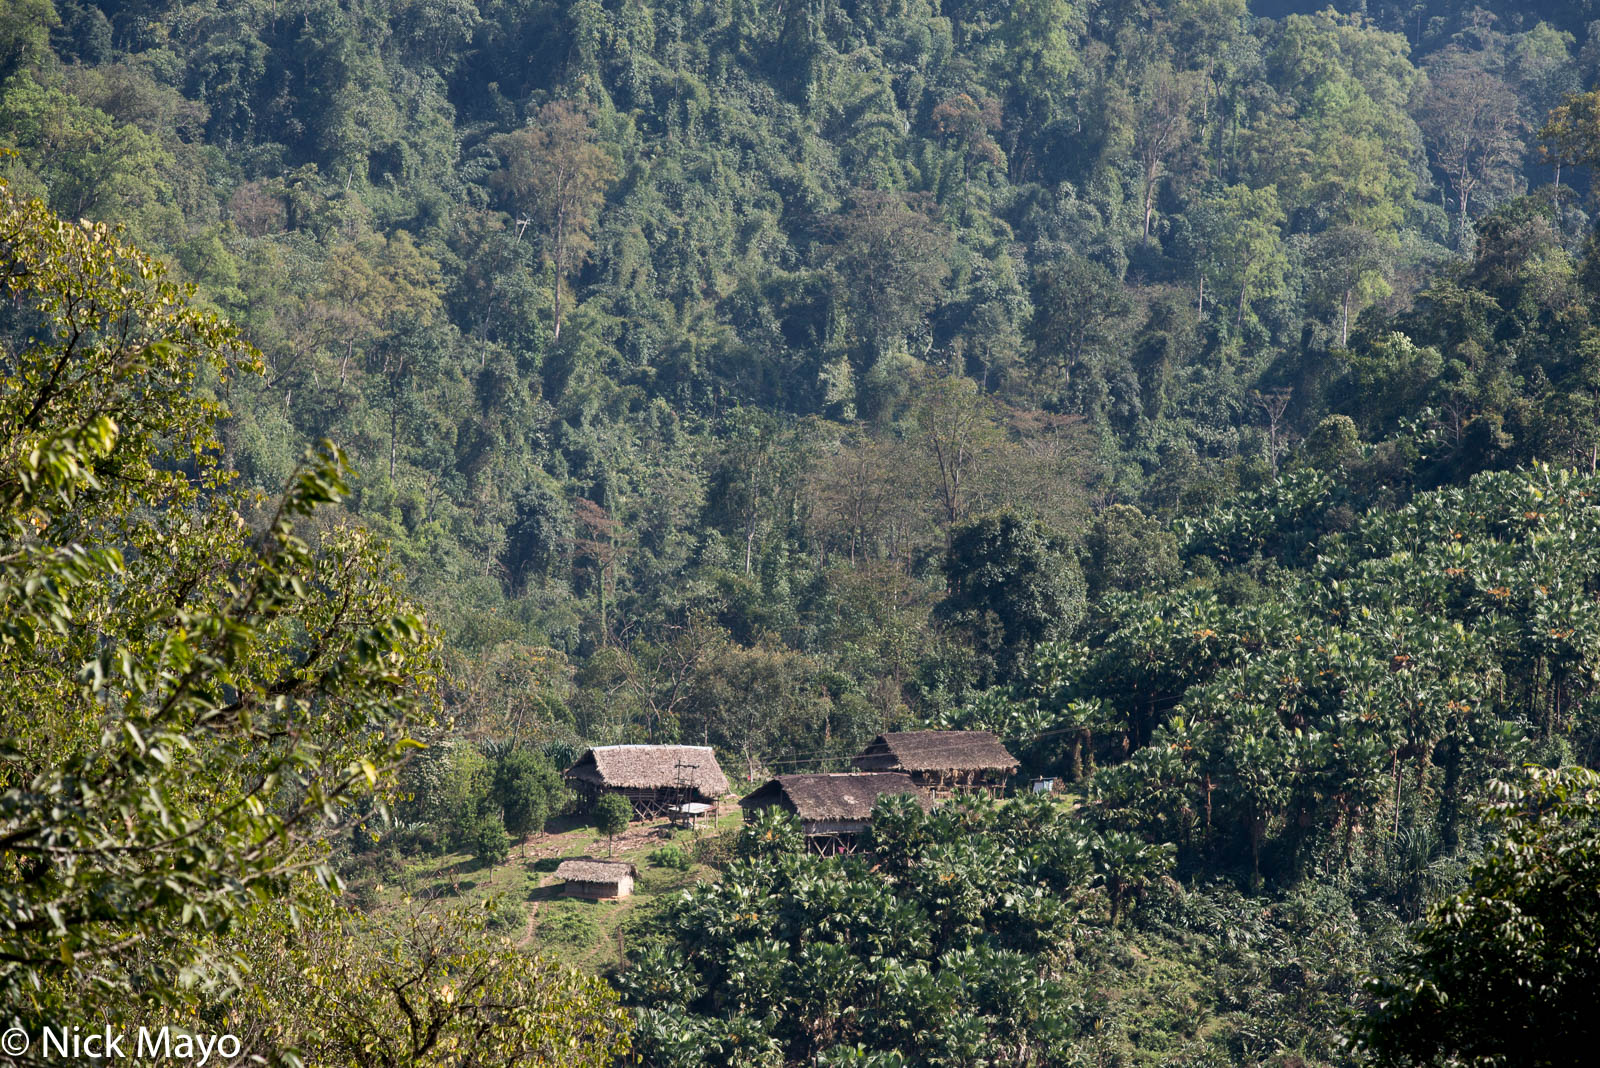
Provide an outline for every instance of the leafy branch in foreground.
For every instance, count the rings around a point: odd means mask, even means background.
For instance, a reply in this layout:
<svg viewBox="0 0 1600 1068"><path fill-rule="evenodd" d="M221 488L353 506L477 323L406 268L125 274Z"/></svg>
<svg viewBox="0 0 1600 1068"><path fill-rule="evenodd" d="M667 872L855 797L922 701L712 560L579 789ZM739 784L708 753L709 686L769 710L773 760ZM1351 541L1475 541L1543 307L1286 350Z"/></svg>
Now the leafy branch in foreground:
<svg viewBox="0 0 1600 1068"><path fill-rule="evenodd" d="M1600 968L1600 774L1582 767L1530 770L1527 781L1496 784L1485 812L1498 837L1472 868L1469 887L1432 908L1416 939L1416 948L1393 976L1375 985L1378 1004L1360 1033L1379 1065L1552 1065L1573 1063L1574 1051L1591 1047L1598 1036L1592 999Z"/></svg>
<svg viewBox="0 0 1600 1068"><path fill-rule="evenodd" d="M508 938L494 936L485 929L486 910L468 905L446 911L415 907L393 913L381 926L368 917L339 909L314 889L293 930L284 905L276 902L249 915L235 940L251 971L252 981L227 1012L227 1029L241 1036L246 1051L274 1062L368 1066L425 1065L431 1068L509 1068L514 1065L603 1068L627 1050L630 1019L614 991L599 979L520 952Z"/></svg>
<svg viewBox="0 0 1600 1068"><path fill-rule="evenodd" d="M314 840L352 801L377 795L411 743L407 734L430 702L433 642L420 616L396 592L382 546L361 529L327 524L312 543L296 525L346 492L344 457L329 443L309 458L259 531L245 517L260 503L234 491L212 448L219 409L208 386L257 360L229 326L190 305L188 293L162 279L162 266L125 247L105 226L66 223L0 184L0 283L12 300L0 310L0 764L0 1002L9 1021L30 1024L100 1018L135 1011L117 991L171 1004L223 959L211 940L241 909L305 883L290 877L310 867L327 883Z"/></svg>

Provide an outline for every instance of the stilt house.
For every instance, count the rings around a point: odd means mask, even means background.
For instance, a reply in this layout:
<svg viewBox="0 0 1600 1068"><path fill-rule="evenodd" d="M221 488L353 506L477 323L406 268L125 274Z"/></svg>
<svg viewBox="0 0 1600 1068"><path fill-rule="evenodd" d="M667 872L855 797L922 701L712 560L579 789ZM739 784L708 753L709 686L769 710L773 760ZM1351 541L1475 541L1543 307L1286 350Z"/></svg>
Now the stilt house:
<svg viewBox="0 0 1600 1068"><path fill-rule="evenodd" d="M932 798L904 773L819 773L780 775L739 801L747 821L764 808L776 806L795 815L800 822L808 850L823 855L855 852L858 847L858 836L869 828L872 809L881 795L911 794L925 810L931 807Z"/></svg>
<svg viewBox="0 0 1600 1068"><path fill-rule="evenodd" d="M985 731L918 731L878 735L852 763L857 769L870 772L904 772L937 799L965 792L984 792L997 796L1004 790L1007 780L1019 768L1019 763L992 733Z"/></svg>
<svg viewBox="0 0 1600 1068"><path fill-rule="evenodd" d="M635 819L653 819L688 802L715 805L730 787L710 747L651 745L616 745L590 748L565 774L565 780L589 806L604 792L617 792L633 804Z"/></svg>

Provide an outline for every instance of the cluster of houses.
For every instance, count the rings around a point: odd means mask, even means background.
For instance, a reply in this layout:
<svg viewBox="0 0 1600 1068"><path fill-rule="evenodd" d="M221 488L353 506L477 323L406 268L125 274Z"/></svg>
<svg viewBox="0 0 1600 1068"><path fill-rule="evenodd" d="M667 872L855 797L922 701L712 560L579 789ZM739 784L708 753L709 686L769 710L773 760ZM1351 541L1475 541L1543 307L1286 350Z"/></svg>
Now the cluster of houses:
<svg viewBox="0 0 1600 1068"><path fill-rule="evenodd" d="M918 731L880 734L852 762L855 772L780 774L740 800L746 820L768 807L777 807L797 817L809 850L823 855L854 852L879 797L909 793L927 811L937 802L964 793L1001 794L1020 764L993 734L983 731ZM626 796L640 820L667 817L688 826L703 814L712 814L730 787L710 747L659 745L617 745L591 748L565 774L568 783L590 804L606 791ZM588 897L621 897L630 893L636 872L630 864L577 860L564 862L555 873L566 881L567 894Z"/></svg>

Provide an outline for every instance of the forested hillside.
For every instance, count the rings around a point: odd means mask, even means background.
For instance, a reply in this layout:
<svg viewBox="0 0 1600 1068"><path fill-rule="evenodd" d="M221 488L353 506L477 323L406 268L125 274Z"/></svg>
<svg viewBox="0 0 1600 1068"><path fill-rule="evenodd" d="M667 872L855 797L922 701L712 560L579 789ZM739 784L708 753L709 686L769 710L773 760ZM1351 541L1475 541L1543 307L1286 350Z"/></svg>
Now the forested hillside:
<svg viewBox="0 0 1600 1068"><path fill-rule="evenodd" d="M1557 833L1507 799L1550 795L1581 825L1599 810L1581 770L1521 773L1600 761L1600 321L1593 169L1600 156L1600 11L1587 0L1362 0L9 0L0 9L0 178L64 219L109 223L191 289L192 314L237 326L179 374L194 408L148 430L155 468L220 472L183 509L229 494L304 492L306 448L330 439L304 520L368 577L389 545L396 589L373 580L374 618L403 610L407 679L379 681L438 711L405 726L431 748L406 767L387 749L349 805L368 822L324 837L354 883L376 884L384 857L449 846L495 861L566 801L553 770L592 743L712 744L731 774L840 769L877 732L916 725L993 728L1033 774L1069 782L1073 804L886 813L878 867L798 856L779 828L639 930L647 951L618 976L643 1064L1339 1064L1527 1051L1423 981L1450 980L1479 950L1409 938L1406 924L1494 895L1514 837ZM31 390L55 377L19 355L38 322L20 314L1 322L0 372ZM163 504L159 496L112 508L108 530ZM252 496L239 522L273 531L273 511ZM15 498L16 545L45 530ZM41 406L13 412L33 444Z"/></svg>
<svg viewBox="0 0 1600 1068"><path fill-rule="evenodd" d="M1269 483L1312 436L1360 458L1342 479L1356 496L1387 499L1537 458L1592 467L1595 446L1585 198L1593 103L1540 134L1566 94L1587 88L1600 62L1580 10L1438 4L1352 13L1248 10L1242 0L1115 4L739 3L83 3L7 5L0 119L13 183L66 215L113 220L197 285L265 354L265 375L224 386L226 457L255 485L278 488L307 442L333 436L362 473L351 507L391 541L455 654L458 716L493 732L535 727L589 740L702 740L767 759L850 751L879 725L942 712L1009 672L1021 647L1071 631L1091 594L1181 573L1143 528ZM957 527L999 507L1045 525L1034 552L1054 561L1055 585L997 632L978 623L984 606L945 600L977 560L945 557ZM1149 576L1126 573L1120 545L1152 545ZM531 722L498 723L509 704Z"/></svg>

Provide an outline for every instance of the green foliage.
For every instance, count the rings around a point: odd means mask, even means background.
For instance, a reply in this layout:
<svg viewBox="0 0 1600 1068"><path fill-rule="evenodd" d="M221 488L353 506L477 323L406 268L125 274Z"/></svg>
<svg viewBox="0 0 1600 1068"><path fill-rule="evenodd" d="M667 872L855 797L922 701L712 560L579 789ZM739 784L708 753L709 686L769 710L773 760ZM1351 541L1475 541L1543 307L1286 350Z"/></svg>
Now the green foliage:
<svg viewBox="0 0 1600 1068"><path fill-rule="evenodd" d="M463 5L305 0L287 20L276 7L72 3L10 5L1 30L0 142L18 147L6 172L65 212L118 220L155 245L262 346L266 376L228 382L224 446L248 485L276 492L307 444L331 434L367 472L347 506L386 540L451 646L449 699L465 734L528 744L708 739L755 762L835 753L899 718L949 712L997 654L935 624L939 560L958 524L1009 507L1103 553L1112 528L1080 529L1093 499L1168 518L1256 489L1327 414L1349 415L1369 450L1343 476L1358 505L1537 458L1587 463L1597 438L1580 209L1571 194L1516 200L1533 159L1504 150L1550 118L1551 150L1576 163L1583 145L1581 26L1564 12L1515 10L1492 28L1457 4L1367 4L1366 17L1246 7L1243 3L871 5L771 13L708 4ZM1459 194L1452 79L1512 96L1495 153L1490 130L1469 129L1471 193ZM747 731L719 696L742 674L765 675L763 719L787 719L782 729ZM1158 535L1148 560L1091 580L1095 593L1174 573ZM1472 258L1446 218L1464 202L1480 243Z"/></svg>
<svg viewBox="0 0 1600 1068"><path fill-rule="evenodd" d="M1584 767L1531 770L1525 779L1495 783L1485 812L1492 836L1483 855L1472 863L1467 888L1433 906L1417 934L1414 947L1376 988L1376 1005L1361 1032L1377 1063L1399 1065L1457 1063L1555 1065L1569 1062L1573 1052L1594 1036L1588 1004L1600 934L1600 916L1595 907L1595 887L1600 884L1600 776Z"/></svg>
<svg viewBox="0 0 1600 1068"><path fill-rule="evenodd" d="M1113 900L1117 880L1136 878L1136 871L1048 799L1020 798L1004 806L979 803L951 804L927 815L911 797L881 799L873 817L872 862L811 857L799 848L798 828L787 814L766 812L747 824L740 856L719 882L699 886L671 905L655 926L659 942L618 978L626 997L640 1007L637 1046L648 1059L677 1064L691 1040L716 1027L755 1030L754 1048L786 1048L792 1057L844 1056L839 1047L934 1062L957 1055L1001 1057L1012 1063L1063 1063L1086 1028L1080 992L1064 968L1084 916ZM1158 852L1150 860L1152 875L1164 868Z"/></svg>
<svg viewBox="0 0 1600 1068"><path fill-rule="evenodd" d="M1081 570L1060 539L1039 522L1029 522L1011 511L979 517L954 530L944 568L951 591L936 607L934 616L962 633L975 655L974 678L980 686L1010 679L1038 643L1068 636L1084 617L1085 586Z"/></svg>
<svg viewBox="0 0 1600 1068"><path fill-rule="evenodd" d="M15 71L46 64L50 53L50 31L59 25L59 17L51 0L21 0L9 6L0 18L0 82L7 80Z"/></svg>
<svg viewBox="0 0 1600 1068"><path fill-rule="evenodd" d="M195 307L154 262L120 244L105 226L67 223L0 184L0 277L11 300L0 348L0 607L0 714L6 746L0 779L0 900L4 902L0 988L10 1019L42 1023L80 1011L113 1012L107 992L132 992L157 1001L182 999L185 984L228 971L218 937L262 896L296 894L294 873L310 866L329 879L317 842L328 826L358 800L381 804L416 724L425 724L432 676L431 640L419 614L397 593L381 545L362 529L332 522L307 541L299 532L347 492L344 457L330 445L309 459L273 506L233 489L214 452L217 406L204 386L253 368L256 358L230 327Z"/></svg>
<svg viewBox="0 0 1600 1068"><path fill-rule="evenodd" d="M611 840L613 848L615 835L625 832L633 816L632 804L624 797L616 792L606 792L598 799L593 808L592 817L597 830Z"/></svg>
<svg viewBox="0 0 1600 1068"><path fill-rule="evenodd" d="M680 871L687 871L692 865L692 861L688 853L681 847L674 845L666 845L651 851L647 856L647 860L653 865Z"/></svg>
<svg viewBox="0 0 1600 1068"><path fill-rule="evenodd" d="M1025 686L975 702L957 721L993 727L1026 748L1031 735L1072 740L1066 752L1022 749L1080 778L1088 755L1108 764L1091 779L1090 810L1103 825L1178 846L1180 869L1198 873L1238 873L1292 887L1318 870L1361 881L1405 911L1414 911L1436 864L1447 864L1471 835L1470 802L1504 767L1538 753L1593 752L1592 727L1574 712L1592 699L1593 673L1584 593L1597 569L1593 477L1540 469L1480 476L1465 489L1422 494L1402 509L1376 509L1347 531L1321 537L1307 569L1274 571L1254 590L1204 582L1158 596L1107 598L1083 640L1041 649ZM1216 514L1214 532L1259 515L1253 504L1247 514Z"/></svg>
<svg viewBox="0 0 1600 1068"><path fill-rule="evenodd" d="M1089 597L1095 598L1114 590L1133 593L1158 592L1168 587L1181 573L1176 539L1163 525L1129 505L1112 505L1096 515L1092 524L1084 534L1085 572Z"/></svg>
<svg viewBox="0 0 1600 1068"><path fill-rule="evenodd" d="M520 934L526 927L528 912L527 904L509 896L500 896L491 901L485 921L486 930L497 932L507 932Z"/></svg>
<svg viewBox="0 0 1600 1068"><path fill-rule="evenodd" d="M492 934L493 917L478 910L438 911L408 909L386 930L358 920L341 921L337 913L325 907L309 909L293 927L279 911L264 909L241 932L242 955L251 968L251 982L230 1008L228 1020L248 1035L252 1050L279 1063L291 1052L307 1063L345 1063L375 1057L399 1066L445 1065L472 1068L506 1061L575 1068L602 1068L625 1058L629 1049L627 1016L603 982L518 950L507 936Z"/></svg>
<svg viewBox="0 0 1600 1068"><path fill-rule="evenodd" d="M541 755L520 747L512 747L498 754L493 773L492 797L499 806L506 831L517 840L542 830L547 819L565 808L570 801L570 794L556 769Z"/></svg>
<svg viewBox="0 0 1600 1068"><path fill-rule="evenodd" d="M614 163L603 149L592 143L587 115L567 101L557 101L541 107L535 122L498 140L498 147L506 158L505 168L495 175L495 186L512 201L515 210L536 218L544 232L544 252L554 275L552 302L553 339L559 340L563 319L562 287L587 260L593 247L591 231L607 185L615 175Z"/></svg>
<svg viewBox="0 0 1600 1068"><path fill-rule="evenodd" d="M1254 189L1239 185L1228 187L1202 204L1197 228L1206 254L1201 273L1214 293L1230 307L1236 307L1235 329L1242 330L1255 298L1282 288L1288 264L1283 248L1281 230L1286 221L1276 187Z"/></svg>
<svg viewBox="0 0 1600 1068"><path fill-rule="evenodd" d="M504 861L509 854L511 841L504 824L497 816L491 813L484 813L474 817L457 831L463 843L482 867L491 867Z"/></svg>
<svg viewBox="0 0 1600 1068"><path fill-rule="evenodd" d="M737 856L745 860L776 854L793 854L801 851L804 843L799 823L792 815L775 806L768 806L759 810L741 826L736 847Z"/></svg>
<svg viewBox="0 0 1600 1068"><path fill-rule="evenodd" d="M433 819L463 841L477 824L481 816L491 816L498 821L498 813L493 812L493 765L477 746L456 742L447 745L442 752L445 765L436 793L425 797L426 810Z"/></svg>
<svg viewBox="0 0 1600 1068"><path fill-rule="evenodd" d="M554 775L591 743L699 741L745 766L834 766L877 732L918 720L999 730L1031 771L1060 774L1081 790L1106 928L1061 981L1090 1008L1043 1018L1003 990L905 1053L829 1001L856 966L796 942L834 987L795 991L794 1028L777 1036L765 1005L653 1004L637 1013L657 1063L779 1063L796 1049L838 1063L973 1063L1048 1055L1100 1063L1335 1062L1334 1005L1358 1002L1338 959L1382 965L1397 915L1415 916L1456 881L1477 839L1473 800L1509 762L1595 761L1587 513L1569 500L1594 489L1536 465L1593 470L1600 451L1600 254L1577 182L1595 159L1585 4L1368 0L1355 15L1280 2L735 4L641 3L20 3L0 10L0 172L59 211L122 224L198 287L191 297L139 269L101 276L66 374L51 379L51 309L0 310L12 440L0 457L0 495L13 480L0 600L16 709L39 707L0 786L39 808L49 768L118 767L148 739L114 735L172 695L232 710L194 746L239 750L239 768L158 738L174 827L258 782L265 820L347 798L317 778L360 767L340 864L526 835L563 806ZM394 793L404 826L382 826L399 705L438 669L453 729L433 732ZM447 649L437 662L375 548L383 541ZM1170 846L1182 875L1252 887L1237 899L1207 882L1181 906L1157 873ZM261 356L185 317L208 304L237 320ZM58 922L30 898L29 954L61 951ZM307 446L326 437L366 473L352 484L331 455L297 469ZM339 503L278 521L250 495L289 486L291 509ZM273 841L321 856L316 812ZM153 331L107 343L125 301ZM233 673L220 689L173 682L218 661ZM178 927L214 926L237 910L208 904ZM55 240L104 246L107 231L63 227ZM178 905L151 875L152 924ZM1223 959L1236 999L1196 975ZM19 894L51 883L17 859Z"/></svg>
<svg viewBox="0 0 1600 1068"><path fill-rule="evenodd" d="M24 190L47 191L50 207L68 218L114 218L132 223L145 222L172 193L160 172L173 163L157 139L132 125L118 123L110 116L57 87L46 87L23 78L8 84L0 95L0 129L5 131L3 146L17 150L21 167L8 166L11 178Z"/></svg>

